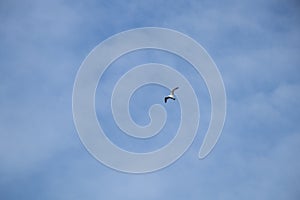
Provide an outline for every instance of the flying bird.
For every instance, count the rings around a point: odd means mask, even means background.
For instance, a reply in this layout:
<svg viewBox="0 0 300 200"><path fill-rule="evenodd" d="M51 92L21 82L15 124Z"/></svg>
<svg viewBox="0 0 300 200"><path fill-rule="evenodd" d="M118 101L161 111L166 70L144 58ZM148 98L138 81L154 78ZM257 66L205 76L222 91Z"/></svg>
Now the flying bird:
<svg viewBox="0 0 300 200"><path fill-rule="evenodd" d="M175 95L174 94L175 90L179 89L179 87L175 87L175 88L171 90L170 94L164 98L164 102L167 103L167 100L170 99L175 100Z"/></svg>

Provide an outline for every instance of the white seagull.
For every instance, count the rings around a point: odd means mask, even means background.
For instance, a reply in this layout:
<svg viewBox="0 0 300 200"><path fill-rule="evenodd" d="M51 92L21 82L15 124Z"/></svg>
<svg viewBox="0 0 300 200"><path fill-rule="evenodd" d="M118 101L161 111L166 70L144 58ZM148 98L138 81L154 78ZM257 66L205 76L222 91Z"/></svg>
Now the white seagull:
<svg viewBox="0 0 300 200"><path fill-rule="evenodd" d="M179 89L179 87L175 87L175 88L171 90L170 94L164 98L165 103L167 103L167 100L170 99L175 100L175 95L174 94L175 90Z"/></svg>

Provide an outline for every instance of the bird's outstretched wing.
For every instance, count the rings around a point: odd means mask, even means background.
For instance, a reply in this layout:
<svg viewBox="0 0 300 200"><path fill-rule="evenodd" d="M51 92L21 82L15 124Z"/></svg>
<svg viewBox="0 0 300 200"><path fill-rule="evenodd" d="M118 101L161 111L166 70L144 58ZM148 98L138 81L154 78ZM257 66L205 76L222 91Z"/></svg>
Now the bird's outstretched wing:
<svg viewBox="0 0 300 200"><path fill-rule="evenodd" d="M176 87L171 90L171 95L174 95L175 90L179 89L179 87Z"/></svg>
<svg viewBox="0 0 300 200"><path fill-rule="evenodd" d="M165 104L169 98L170 97L165 97L164 100Z"/></svg>
<svg viewBox="0 0 300 200"><path fill-rule="evenodd" d="M175 100L175 98L168 96L164 98L165 103L167 103L167 100L170 99Z"/></svg>

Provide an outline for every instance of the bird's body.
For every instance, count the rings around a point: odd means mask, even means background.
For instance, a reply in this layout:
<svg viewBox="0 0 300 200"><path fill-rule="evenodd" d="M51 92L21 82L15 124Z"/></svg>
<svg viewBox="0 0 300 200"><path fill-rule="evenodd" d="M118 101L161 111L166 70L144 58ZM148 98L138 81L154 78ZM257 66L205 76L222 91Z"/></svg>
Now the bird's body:
<svg viewBox="0 0 300 200"><path fill-rule="evenodd" d="M175 87L177 88L172 89L169 95L164 98L165 103L167 103L167 100L170 99L175 100L176 99L174 94L175 90L176 90L180 87Z"/></svg>

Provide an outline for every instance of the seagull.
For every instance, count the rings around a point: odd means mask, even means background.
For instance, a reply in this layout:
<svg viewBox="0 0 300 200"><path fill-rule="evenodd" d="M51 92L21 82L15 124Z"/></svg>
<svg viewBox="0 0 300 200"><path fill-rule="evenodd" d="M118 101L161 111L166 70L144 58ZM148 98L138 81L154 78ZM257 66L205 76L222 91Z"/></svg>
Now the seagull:
<svg viewBox="0 0 300 200"><path fill-rule="evenodd" d="M167 100L170 99L175 100L175 98L174 94L175 90L179 89L179 87L175 87L175 88L171 90L170 94L164 98L165 103L167 103Z"/></svg>

